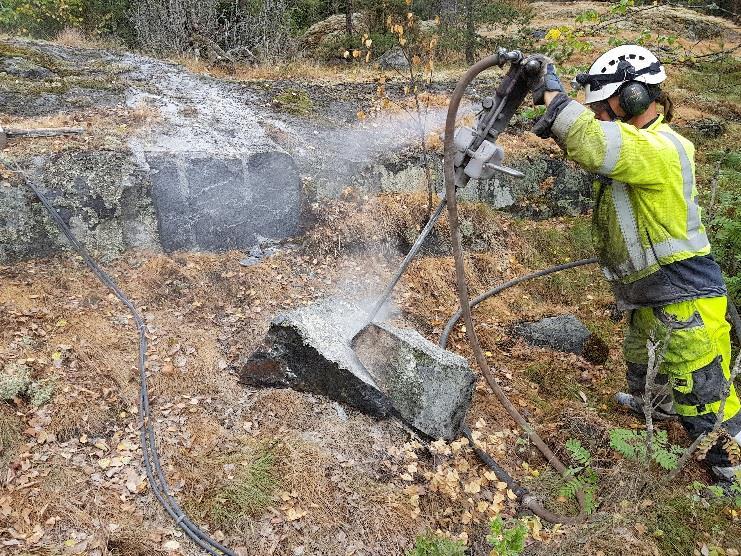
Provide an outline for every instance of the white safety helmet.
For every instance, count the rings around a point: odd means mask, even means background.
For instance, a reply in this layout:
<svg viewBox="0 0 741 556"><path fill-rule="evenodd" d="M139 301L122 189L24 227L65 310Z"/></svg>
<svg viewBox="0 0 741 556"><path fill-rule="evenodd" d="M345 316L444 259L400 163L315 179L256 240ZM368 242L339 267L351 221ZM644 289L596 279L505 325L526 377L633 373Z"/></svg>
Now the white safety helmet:
<svg viewBox="0 0 741 556"><path fill-rule="evenodd" d="M647 49L638 45L623 45L610 50L598 58L592 65L588 73L577 75L574 81L575 87L584 87L586 94L585 104L588 104L610 98L625 82L634 81L650 84L659 84L666 79L664 68L656 56Z"/></svg>

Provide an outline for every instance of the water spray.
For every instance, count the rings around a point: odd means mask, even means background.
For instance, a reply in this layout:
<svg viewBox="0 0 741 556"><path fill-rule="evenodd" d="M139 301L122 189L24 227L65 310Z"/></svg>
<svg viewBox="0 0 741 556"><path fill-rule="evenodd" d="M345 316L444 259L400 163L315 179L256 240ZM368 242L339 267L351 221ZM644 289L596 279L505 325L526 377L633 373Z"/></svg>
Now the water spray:
<svg viewBox="0 0 741 556"><path fill-rule="evenodd" d="M528 62L523 65L524 57L520 50L508 51L500 48L494 56L496 66L502 67L510 62L510 68L494 96L485 98L482 103L482 109L477 120L476 128L462 127L455 132L454 142L455 148L456 189L464 187L470 179L490 179L497 172L520 178L525 175L514 169L502 165L504 158L504 149L495 143L499 135L505 128L529 91L525 77L535 75L541 68ZM447 194L444 193L439 204L397 271L377 300L367 319L366 326L372 322L417 254L442 215L447 202Z"/></svg>

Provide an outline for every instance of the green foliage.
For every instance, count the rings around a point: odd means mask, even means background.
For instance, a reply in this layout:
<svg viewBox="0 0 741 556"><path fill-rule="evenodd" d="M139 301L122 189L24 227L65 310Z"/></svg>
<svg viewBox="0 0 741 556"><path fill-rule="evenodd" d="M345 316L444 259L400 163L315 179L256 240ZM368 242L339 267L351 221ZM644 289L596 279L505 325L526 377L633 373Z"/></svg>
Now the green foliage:
<svg viewBox="0 0 741 556"><path fill-rule="evenodd" d="M595 10L589 9L583 12L576 17L575 21L578 23L592 22L596 22L600 20L599 14Z"/></svg>
<svg viewBox="0 0 741 556"><path fill-rule="evenodd" d="M528 531L526 523L516 519L510 526L506 526L501 516L499 516L490 522L490 533L487 537L487 542L493 547L492 555L499 556L517 556L521 554L524 549L525 539Z"/></svg>
<svg viewBox="0 0 741 556"><path fill-rule="evenodd" d="M417 537L414 549L406 554L409 556L465 556L465 546L461 542L434 535Z"/></svg>
<svg viewBox="0 0 741 556"><path fill-rule="evenodd" d="M545 106L535 106L531 107L525 106L527 107L522 108L520 113L523 119L527 122L531 122L536 120L543 116L545 112Z"/></svg>
<svg viewBox="0 0 741 556"><path fill-rule="evenodd" d="M730 294L736 304L741 304L741 151L733 151L713 153L711 157L718 164L718 173L716 177L717 197L715 204L711 209L711 217L707 224L710 238L714 253L725 275Z"/></svg>
<svg viewBox="0 0 741 556"><path fill-rule="evenodd" d="M0 374L0 400L6 401L10 402L17 398L26 397L34 406L39 407L50 401L54 387L54 380L50 379L38 381L32 381L30 371L26 365L21 363L10 363L5 366Z"/></svg>
<svg viewBox="0 0 741 556"><path fill-rule="evenodd" d="M303 33L311 25L328 17L334 13L334 4L326 0L294 0L291 4L289 11L289 19L291 23L292 29L295 34Z"/></svg>
<svg viewBox="0 0 741 556"><path fill-rule="evenodd" d="M244 462L242 457L231 462L235 467L235 476L227 481L223 486L211 492L206 501L207 515L216 526L232 525L246 517L258 515L268 507L272 500L277 484L278 475L275 466L275 456L271 449L264 448L257 451L249 462Z"/></svg>
<svg viewBox="0 0 741 556"><path fill-rule="evenodd" d="M503 41L499 38L493 41L484 38L477 34L471 35L470 29L467 24L465 9L461 9L454 14L450 14L444 17L441 25L440 42L440 49L443 54L459 53L467 46L472 49L475 54L479 51L486 51L487 53L497 46L525 48L521 41L517 41L517 45L508 43L505 36ZM470 0L472 4L472 16L477 26L482 25L490 27L507 27L511 25L525 26L533 17L533 10L526 5L518 6L512 3L505 1Z"/></svg>
<svg viewBox="0 0 741 556"><path fill-rule="evenodd" d="M98 36L107 35L115 35L126 40L131 38L131 28L129 18L130 0L6 0L0 9L0 29L43 37L53 37L66 28L76 28Z"/></svg>
<svg viewBox="0 0 741 556"><path fill-rule="evenodd" d="M36 407L39 407L49 402L52 396L56 382L52 379L46 380L37 382L33 382L29 385L28 394L31 404Z"/></svg>
<svg viewBox="0 0 741 556"><path fill-rule="evenodd" d="M596 494L598 478L596 471L591 467L592 455L587 449L582 446L581 442L575 439L570 439L565 443L565 447L569 453L572 461L578 465L569 468L565 483L559 490L560 495L567 498L575 498L578 491L582 491L584 495L584 499L585 511L590 515L596 507Z"/></svg>
<svg viewBox="0 0 741 556"><path fill-rule="evenodd" d="M627 459L644 463L648 461L647 438L647 433L644 429L639 431L621 428L610 430L610 439L611 447ZM663 430L655 430L653 440L653 452L651 456L651 460L667 471L676 469L680 457L683 452L683 447L669 443L667 432Z"/></svg>
<svg viewBox="0 0 741 556"><path fill-rule="evenodd" d="M632 8L635 4L635 0L620 0L610 8L610 13L618 15L625 15L631 7Z"/></svg>
<svg viewBox="0 0 741 556"><path fill-rule="evenodd" d="M25 364L11 363L6 365L0 374L0 400L10 401L25 394L31 382L30 372L28 368Z"/></svg>
<svg viewBox="0 0 741 556"><path fill-rule="evenodd" d="M694 481L688 486L691 493L692 500L696 502L705 502L708 498L707 494L711 494L711 501L729 504L736 508L741 508L741 473L737 473L735 479L725 490L719 486L715 485L708 486L703 483L698 481Z"/></svg>
<svg viewBox="0 0 741 556"><path fill-rule="evenodd" d="M568 26L561 26L559 27L550 29L545 36L545 43L543 47L543 51L558 62L562 62L568 60L573 54L583 52L590 52L592 48L591 44L585 39L579 29Z"/></svg>
<svg viewBox="0 0 741 556"><path fill-rule="evenodd" d="M580 441L573 439L569 439L565 444L566 449L568 450L573 461L579 465L586 466L591 463L591 455L589 451L581 445Z"/></svg>
<svg viewBox="0 0 741 556"><path fill-rule="evenodd" d="M280 111L296 115L307 115L314 111L314 105L309 95L304 90L289 88L280 93L273 98L273 106Z"/></svg>

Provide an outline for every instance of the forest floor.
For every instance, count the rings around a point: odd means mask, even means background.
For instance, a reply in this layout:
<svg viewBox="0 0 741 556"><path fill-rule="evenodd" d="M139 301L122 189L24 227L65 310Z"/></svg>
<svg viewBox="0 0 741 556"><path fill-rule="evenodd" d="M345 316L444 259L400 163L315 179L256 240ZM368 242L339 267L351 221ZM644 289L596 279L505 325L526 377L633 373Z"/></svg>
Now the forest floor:
<svg viewBox="0 0 741 556"><path fill-rule="evenodd" d="M399 554L410 548L416 535L438 530L469 541L473 554L486 554L486 522L495 515L515 515L516 506L464 443L431 448L393 420L379 421L316 396L287 390L258 390L239 386L230 365L259 346L274 313L327 296L364 297L390 275L397 260L382 249L399 243L399 231L421 220L425 206L420 196L386 196L362 205L340 201L324 206L320 222L301 244L247 269L239 265L240 253L156 255L130 252L109 269L144 314L150 331L149 374L161 454L176 495L195 519L244 554ZM9 463L0 509L8 523L2 543L28 553L147 554L170 550L194 552L152 498L142 473L138 440L135 329L124 308L101 287L78 259L63 257L58 260L35 261L1 269L2 360L27 366L34 381L53 385L51 401L37 409L23 399L0 406L4 464ZM477 323L486 353L507 393L561 457L565 441L574 437L590 450L600 476L599 509L585 526L540 529L533 521L530 554L616 554L628 547L638 554L672 554L672 545L700 550L705 545L738 550L739 525L731 508L699 497L691 481L712 479L694 464L670 487L638 492L641 474L609 448L610 428L638 426L635 420L614 407L610 396L622 386L621 325L610 320L612 298L596 269L581 269L512 290L476 310ZM468 207L465 214L493 247L468 258L473 293L532 269L589 255L588 223L580 218L526 223L481 207ZM468 420L487 447L515 476L562 511L575 511L572 503L558 496L559 482L479 380ZM434 342L456 305L451 257L427 255L415 261L395 297L404 320ZM575 314L610 345L610 360L603 366L592 365L578 357L527 347L508 334L512 323L566 312ZM452 335L450 349L469 355L461 326ZM667 427L672 442L687 444L680 426Z"/></svg>
<svg viewBox="0 0 741 556"><path fill-rule="evenodd" d="M378 291L400 260L400 253L423 222L427 203L423 194L386 194L371 198L350 190L342 198L311 208L311 229L253 267L240 266L241 252L215 254L127 252L107 269L146 317L149 335L148 373L161 455L174 493L194 520L240 554L313 555L405 555L419 534L436 532L466 541L473 555L488 555L488 521L496 515L514 516L518 510L511 493L488 472L464 441L430 445L395 420L379 421L320 397L288 390L246 388L238 384L232 365L259 346L275 313L328 296L363 298ZM16 554L198 554L156 502L142 471L137 412L136 330L124 307L102 288L80 259L63 252L58 258L0 266L0 368L26 382L12 402L0 403L0 552ZM474 314L485 352L506 392L559 456L567 460L566 440L577 439L590 451L599 478L596 511L584 525L553 527L528 518L527 555L699 554L738 555L741 550L741 519L735 508L701 491L712 479L700 464L693 461L671 485L657 486L663 472L643 469L610 449L609 431L617 427L636 428L640 424L613 404L611 395L624 387L621 345L623 322L615 322L611 292L596 268L581 268L515 288L479 307ZM476 295L505 280L561 262L592 256L588 216L528 222L474 203L461 208L479 248L466 257L471 290ZM698 186L707 201L715 171L711 152L739 145L741 117L737 60L691 65L672 75L670 85L678 110L678 127L698 143ZM501 408L480 377L468 421L487 450L519 480L559 512L576 512L575 503L559 494L561 482ZM457 304L452 257L429 251L416 259L394 295L399 319L435 342ZM510 334L512 323L565 313L575 314L611 347L608 362L597 367L578 357L526 346ZM282 71L292 87L363 80L362 90L374 88L371 71L321 67L291 68L243 69L230 79L247 82L275 80ZM588 3L542 3L541 26L572 20ZM470 358L463 327L457 326L448 348ZM686 447L688 440L678 423L661 424L672 442ZM532 138L508 140L510 149L532 149ZM721 134L696 124L709 119L722 122ZM445 246L446 220L438 226L439 244ZM461 67L445 70L454 81ZM579 60L563 70L574 74Z"/></svg>

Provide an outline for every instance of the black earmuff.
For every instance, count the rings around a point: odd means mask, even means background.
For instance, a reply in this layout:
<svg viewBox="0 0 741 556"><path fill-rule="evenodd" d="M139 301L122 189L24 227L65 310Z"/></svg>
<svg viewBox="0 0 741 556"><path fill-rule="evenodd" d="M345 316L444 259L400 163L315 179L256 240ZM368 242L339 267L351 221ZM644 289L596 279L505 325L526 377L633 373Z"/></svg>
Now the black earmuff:
<svg viewBox="0 0 741 556"><path fill-rule="evenodd" d="M618 99L620 107L626 113L626 117L631 118L643 114L647 109L651 103L652 99L647 87L643 83L635 81L630 81L620 88Z"/></svg>

